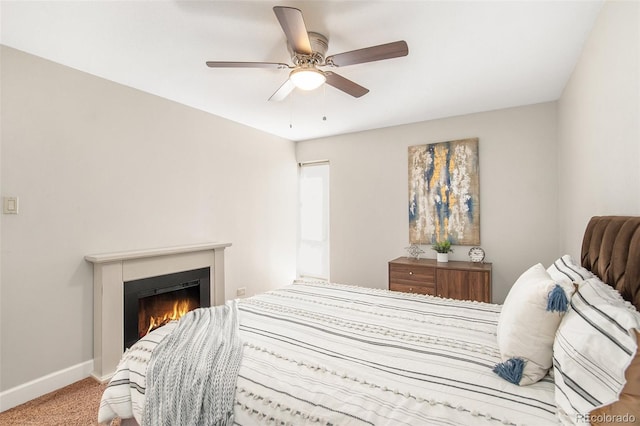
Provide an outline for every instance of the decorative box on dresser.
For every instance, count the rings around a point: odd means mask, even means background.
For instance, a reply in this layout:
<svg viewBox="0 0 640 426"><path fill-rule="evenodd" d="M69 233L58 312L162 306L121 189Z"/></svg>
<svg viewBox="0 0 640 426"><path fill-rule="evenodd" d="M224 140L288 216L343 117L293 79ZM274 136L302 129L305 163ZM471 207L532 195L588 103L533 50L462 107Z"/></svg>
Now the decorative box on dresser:
<svg viewBox="0 0 640 426"><path fill-rule="evenodd" d="M389 262L388 268L389 274L389 290L424 294L454 299L471 300L491 303L492 271L492 263L479 263L459 261L451 261L444 263L437 262L433 259L416 259L404 257L400 257Z"/></svg>

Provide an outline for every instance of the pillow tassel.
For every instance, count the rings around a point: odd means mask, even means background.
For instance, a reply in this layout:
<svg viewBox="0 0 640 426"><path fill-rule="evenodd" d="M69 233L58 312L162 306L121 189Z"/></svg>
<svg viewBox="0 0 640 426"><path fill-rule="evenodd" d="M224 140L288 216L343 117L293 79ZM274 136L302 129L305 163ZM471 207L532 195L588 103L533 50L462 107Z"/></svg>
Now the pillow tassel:
<svg viewBox="0 0 640 426"><path fill-rule="evenodd" d="M502 378L514 384L518 385L521 380L525 363L524 359L518 358L511 358L506 361L495 365L492 371Z"/></svg>
<svg viewBox="0 0 640 426"><path fill-rule="evenodd" d="M557 283L552 290L548 295L547 307L546 310L552 312L566 312L568 308L568 300L564 291L562 287Z"/></svg>

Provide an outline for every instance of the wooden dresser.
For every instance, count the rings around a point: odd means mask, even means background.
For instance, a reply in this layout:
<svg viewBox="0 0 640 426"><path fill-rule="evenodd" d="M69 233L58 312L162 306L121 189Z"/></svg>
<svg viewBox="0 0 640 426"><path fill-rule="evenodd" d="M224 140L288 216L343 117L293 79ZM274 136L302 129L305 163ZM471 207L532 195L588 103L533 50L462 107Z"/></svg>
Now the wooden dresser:
<svg viewBox="0 0 640 426"><path fill-rule="evenodd" d="M389 262L388 266L390 290L423 294L456 299L481 301L491 303L492 271L491 263L478 263L459 261L451 261L444 263L439 263L432 259L416 259L404 257L400 257Z"/></svg>

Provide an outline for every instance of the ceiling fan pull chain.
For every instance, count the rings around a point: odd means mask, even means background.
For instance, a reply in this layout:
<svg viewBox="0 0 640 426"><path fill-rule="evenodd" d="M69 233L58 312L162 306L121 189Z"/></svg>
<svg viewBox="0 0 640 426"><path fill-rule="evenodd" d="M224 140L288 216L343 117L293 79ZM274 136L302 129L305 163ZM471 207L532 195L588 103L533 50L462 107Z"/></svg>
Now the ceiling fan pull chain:
<svg viewBox="0 0 640 426"><path fill-rule="evenodd" d="M323 85L323 93L322 97L323 101L322 100L323 115L322 120L326 122L327 121L326 112L326 85Z"/></svg>

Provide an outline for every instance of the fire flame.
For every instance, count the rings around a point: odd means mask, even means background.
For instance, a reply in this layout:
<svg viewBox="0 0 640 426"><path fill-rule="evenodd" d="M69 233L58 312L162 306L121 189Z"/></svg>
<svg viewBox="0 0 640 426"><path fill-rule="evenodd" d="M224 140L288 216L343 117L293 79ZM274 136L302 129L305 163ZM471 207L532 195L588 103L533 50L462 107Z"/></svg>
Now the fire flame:
<svg viewBox="0 0 640 426"><path fill-rule="evenodd" d="M164 325L173 320L177 320L188 312L193 309L189 300L177 300L173 305L173 307L163 314L156 316L151 316L149 320L150 322L149 326L145 333L141 333L141 337L142 337L155 329L160 327Z"/></svg>

